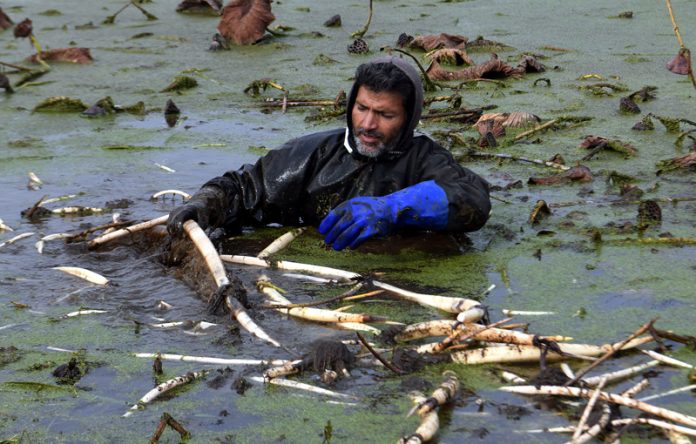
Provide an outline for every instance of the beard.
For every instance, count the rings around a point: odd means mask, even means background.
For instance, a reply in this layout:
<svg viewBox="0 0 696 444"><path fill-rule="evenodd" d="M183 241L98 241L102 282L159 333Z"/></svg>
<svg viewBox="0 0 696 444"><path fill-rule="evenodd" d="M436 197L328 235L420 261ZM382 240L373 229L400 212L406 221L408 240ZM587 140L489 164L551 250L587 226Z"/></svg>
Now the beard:
<svg viewBox="0 0 696 444"><path fill-rule="evenodd" d="M385 141L385 135L381 132L374 130L365 130L362 128L358 128L354 130L354 137L353 137L357 152L366 157L375 158L386 152L387 152L394 148L395 141ZM367 144L362 142L358 137L363 134L372 137L377 138L378 142Z"/></svg>

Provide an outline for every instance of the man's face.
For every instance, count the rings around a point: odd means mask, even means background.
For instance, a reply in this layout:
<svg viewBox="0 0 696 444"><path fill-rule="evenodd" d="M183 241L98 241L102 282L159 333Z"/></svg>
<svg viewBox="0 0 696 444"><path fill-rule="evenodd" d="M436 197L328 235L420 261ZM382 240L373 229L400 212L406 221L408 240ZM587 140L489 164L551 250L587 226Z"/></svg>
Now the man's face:
<svg viewBox="0 0 696 444"><path fill-rule="evenodd" d="M366 157L375 157L394 148L406 120L407 115L401 95L395 92L375 92L364 86L360 86L356 98L352 113L353 132L358 152Z"/></svg>

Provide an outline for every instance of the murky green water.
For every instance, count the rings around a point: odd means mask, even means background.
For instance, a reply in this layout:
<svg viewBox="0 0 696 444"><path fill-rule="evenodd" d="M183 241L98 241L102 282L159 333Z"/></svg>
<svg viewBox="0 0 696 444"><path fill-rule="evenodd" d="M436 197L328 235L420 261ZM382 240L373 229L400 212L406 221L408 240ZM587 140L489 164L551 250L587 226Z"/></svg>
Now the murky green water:
<svg viewBox="0 0 696 444"><path fill-rule="evenodd" d="M222 325L205 336L190 336L179 330L135 329L135 322L154 323L153 316L174 320L209 320L232 326L234 322L206 316L204 303L152 260L125 246L94 253L79 246L48 242L41 256L33 246L39 236L111 221L111 216L53 217L32 224L19 215L43 196L80 195L64 204L100 207L115 199L130 199L130 207L116 211L131 219L148 219L167 213L175 204L149 200L153 192L171 187L193 192L207 179L259 157L259 147L271 148L294 136L340 125L341 121L307 124L304 111L265 113L242 91L252 80L269 77L294 92L311 83L317 90L316 97L334 98L339 89L348 89L354 66L370 57L349 55L345 48L367 17L367 2L274 1L275 24L295 28L265 44L214 53L206 50L218 19L174 13L175 3L160 0L143 5L160 19L152 22L130 7L111 26L100 23L126 2L24 1L1 4L15 22L31 17L36 37L46 47L89 46L95 62L87 66L53 65L51 72L12 95L0 94L0 217L16 231L0 233L0 241L30 230L36 235L0 249L0 346L20 349L0 363L0 439L20 436L28 442L142 442L152 434L163 411L169 412L191 431L194 442L322 442L325 424L331 420L334 442L392 442L416 429L417 419L403 419L411 405L399 380L379 370L357 369L336 388L364 397L357 406L327 404L324 399L279 388L255 385L242 396L229 387L236 376L260 374L261 368L238 368L221 389L200 381L126 419L120 416L154 384L150 362L130 354L141 351L224 357L289 358L288 353L267 347L243 332L234 336ZM695 91L687 80L663 69L678 48L664 4L645 0L629 2L472 1L423 3L399 0L378 0L367 39L373 55L403 32L413 35L444 32L494 39L515 47L499 55L515 64L522 53L540 54L550 71L509 82L507 88L484 82L461 91L467 107L498 104L497 111L530 111L546 120L564 115L593 116L593 120L578 128L539 134L540 143L507 145L501 151L544 160L559 152L570 163L586 155L577 145L587 133L634 143L639 154L630 160L606 151L583 163L593 171L596 180L585 186L524 187L494 194L511 204L496 201L489 226L471 236L473 247L462 252L448 242L402 240L385 255L381 244L359 252L336 253L323 250L319 236L311 232L285 253L285 258L386 274L381 279L442 294L476 297L493 282L498 287L484 300L497 320L503 308L555 311L555 316L528 318L534 333L571 335L579 342L601 343L621 340L646 321L659 316L657 327L694 335L696 247L592 244L587 229L603 228L605 240L636 235L608 233L607 223L635 222L637 204L611 205L619 189L606 181L611 170L633 175L647 198L695 196L693 172L655 176L655 162L686 153L657 121L655 131L635 132L629 128L647 113L694 120ZM513 436L521 442L558 442L559 436L522 434L523 430L568 424L567 418L496 390L498 366L458 370L465 386L475 392L441 414L440 442L506 442ZM74 114L32 114L35 105L54 94L78 98L90 105L108 94L120 106L143 101L149 112L143 117L124 114L89 120ZM259 323L294 349L305 352L316 337L344 338L352 335L301 323L258 310ZM651 84L658 87L656 100L640 104L642 115L619 114L620 94L597 97L577 88L596 81L577 78L592 72L634 91ZM33 390L9 382L55 383L50 371L71 356L48 348L85 349L89 371L73 389ZM553 173L531 164L477 161L466 164L496 186ZM696 203L662 204L663 223L644 234L650 238L666 232L695 238ZM360 309L407 320L434 318L439 314L401 303L361 304ZM0 61L18 63L33 51L28 41L14 39L11 30L0 32ZM687 24L696 22L696 1L676 1L674 5L687 47L696 48L696 36ZM107 276L115 285L95 287L50 268L69 265L88 268ZM686 372L665 367L645 395L688 384ZM273 279L298 299L335 292L272 274ZM553 203L591 201L557 208L543 223L531 227L526 220L537 198ZM179 94L158 92L183 71L196 68L199 87ZM655 404L696 415L691 392L662 399ZM171 97L184 117L174 128L168 128L160 111ZM166 378L215 366L165 362ZM471 137L476 134L464 125L424 123L424 131L456 129ZM104 309L108 313L67 319L59 317L81 307ZM251 290L258 271L232 266ZM38 192L26 189L29 170L45 181ZM342 28L324 28L322 23L337 12L343 19ZM436 367L420 374L436 385L442 368ZM522 418L506 416L506 404L524 407ZM161 298L176 307L165 314L153 308ZM678 357L696 364L696 354L681 348ZM336 60L332 65L313 64L319 53ZM632 20L609 18L627 10L635 12ZM521 374L533 374L536 369L504 366ZM551 80L550 87L532 85L540 76ZM169 429L162 438L173 442L179 437ZM515 236L507 241L499 232L505 227ZM487 60L486 53L473 53L475 61ZM116 144L141 149L110 150ZM30 309L15 309L11 301L28 305ZM634 355L620 364L645 360ZM75 29L92 21L95 29ZM50 8L61 15L41 15ZM612 388L619 393L630 381Z"/></svg>

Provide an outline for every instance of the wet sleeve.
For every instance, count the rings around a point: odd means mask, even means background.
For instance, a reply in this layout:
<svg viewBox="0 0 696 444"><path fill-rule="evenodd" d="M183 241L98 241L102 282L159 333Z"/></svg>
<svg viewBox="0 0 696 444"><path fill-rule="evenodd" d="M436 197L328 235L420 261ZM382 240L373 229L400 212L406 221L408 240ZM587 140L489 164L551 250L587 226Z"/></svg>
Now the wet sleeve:
<svg viewBox="0 0 696 444"><path fill-rule="evenodd" d="M472 171L459 165L448 151L441 147L437 146L423 160L420 181L435 180L438 185L443 188L447 196L449 209L447 231L474 231L480 229L486 222L490 216L491 208L488 183L482 178Z"/></svg>
<svg viewBox="0 0 696 444"><path fill-rule="evenodd" d="M223 226L229 231L239 231L242 226L274 223L293 224L300 216L300 203L308 180L313 173L315 161L315 147L310 146L300 137L290 141L281 147L270 152L261 158L253 165L247 164L234 171L229 171L222 176L214 178L203 186L218 186L225 195L226 207L224 211L225 216Z"/></svg>

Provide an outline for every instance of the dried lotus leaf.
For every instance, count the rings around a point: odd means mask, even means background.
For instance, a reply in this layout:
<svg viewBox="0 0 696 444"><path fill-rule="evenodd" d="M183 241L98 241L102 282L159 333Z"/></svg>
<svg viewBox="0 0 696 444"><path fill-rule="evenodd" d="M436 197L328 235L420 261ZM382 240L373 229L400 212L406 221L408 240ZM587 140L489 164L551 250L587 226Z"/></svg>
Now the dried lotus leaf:
<svg viewBox="0 0 696 444"><path fill-rule="evenodd" d="M238 45L247 45L255 43L262 38L268 25L274 21L275 17L271 11L271 0L233 0L222 9L222 16L217 28L218 32L226 39L233 42Z"/></svg>

